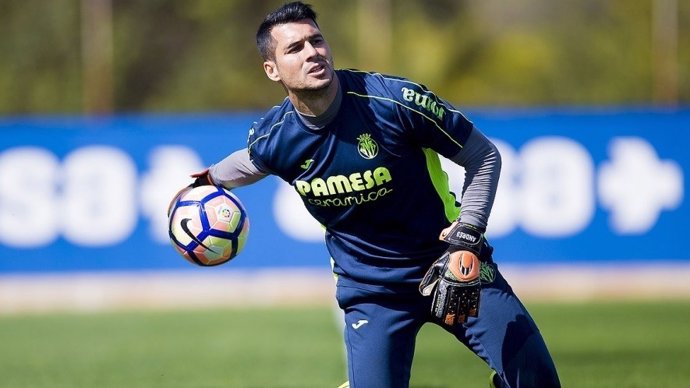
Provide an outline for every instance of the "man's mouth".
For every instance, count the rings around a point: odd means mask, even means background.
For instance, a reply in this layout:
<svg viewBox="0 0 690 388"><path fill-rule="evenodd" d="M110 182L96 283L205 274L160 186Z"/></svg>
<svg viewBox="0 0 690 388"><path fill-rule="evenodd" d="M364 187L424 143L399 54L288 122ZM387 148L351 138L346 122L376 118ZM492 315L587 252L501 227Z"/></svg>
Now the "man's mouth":
<svg viewBox="0 0 690 388"><path fill-rule="evenodd" d="M309 69L307 73L310 74L318 74L326 70L326 64L316 64Z"/></svg>

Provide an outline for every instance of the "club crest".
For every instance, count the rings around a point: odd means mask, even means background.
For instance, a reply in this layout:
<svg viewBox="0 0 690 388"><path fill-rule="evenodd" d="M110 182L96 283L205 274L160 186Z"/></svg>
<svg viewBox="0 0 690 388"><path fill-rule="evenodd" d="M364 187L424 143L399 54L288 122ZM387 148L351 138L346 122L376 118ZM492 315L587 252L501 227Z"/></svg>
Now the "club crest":
<svg viewBox="0 0 690 388"><path fill-rule="evenodd" d="M379 149L378 145L372 138L370 134L366 133L357 137L358 143L357 148L359 153L363 158L368 159L372 159L377 156Z"/></svg>

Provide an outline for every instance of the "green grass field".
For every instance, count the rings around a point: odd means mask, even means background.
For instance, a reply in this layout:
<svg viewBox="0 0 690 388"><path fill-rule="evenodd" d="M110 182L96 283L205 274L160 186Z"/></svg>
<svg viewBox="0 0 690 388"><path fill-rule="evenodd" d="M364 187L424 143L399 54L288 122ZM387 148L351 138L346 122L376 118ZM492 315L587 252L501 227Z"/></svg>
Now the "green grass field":
<svg viewBox="0 0 690 388"><path fill-rule="evenodd" d="M335 387L344 381L344 358L339 329L334 322L334 312L328 308L218 310L0 316L0 387ZM594 304L552 303L528 303L528 307L541 327L559 369L564 387L582 388L593 387L690 387L690 301L682 302L598 303ZM417 388L446 387L487 387L488 368L472 354L435 326L427 324L420 335L413 370L412 386Z"/></svg>

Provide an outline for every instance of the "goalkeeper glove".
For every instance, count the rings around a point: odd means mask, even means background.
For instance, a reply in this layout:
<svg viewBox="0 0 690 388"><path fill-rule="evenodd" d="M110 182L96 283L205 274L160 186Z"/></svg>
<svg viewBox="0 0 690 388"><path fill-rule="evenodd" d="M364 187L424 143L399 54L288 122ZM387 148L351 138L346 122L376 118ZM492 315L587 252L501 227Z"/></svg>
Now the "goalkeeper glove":
<svg viewBox="0 0 690 388"><path fill-rule="evenodd" d="M480 263L479 258L484 241L483 232L479 228L469 224L456 222L441 233L440 239L449 243L449 247L446 251L429 269L420 283L419 290L423 296L433 296L431 314L448 326L465 323L468 317L478 317L480 294Z"/></svg>
<svg viewBox="0 0 690 388"><path fill-rule="evenodd" d="M208 167L204 170L190 175L191 177L196 179L187 187L195 187L207 185L216 186L212 179Z"/></svg>

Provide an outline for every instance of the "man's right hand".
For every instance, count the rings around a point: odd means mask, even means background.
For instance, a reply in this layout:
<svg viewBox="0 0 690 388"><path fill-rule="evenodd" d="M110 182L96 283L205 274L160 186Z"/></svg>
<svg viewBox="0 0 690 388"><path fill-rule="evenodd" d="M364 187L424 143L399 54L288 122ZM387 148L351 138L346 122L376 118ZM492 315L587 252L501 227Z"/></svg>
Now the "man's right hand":
<svg viewBox="0 0 690 388"><path fill-rule="evenodd" d="M191 173L191 177L195 179L190 186L191 187L196 187L200 186L209 185L215 186L215 185L210 175L210 171L207 167L205 170L192 174Z"/></svg>

